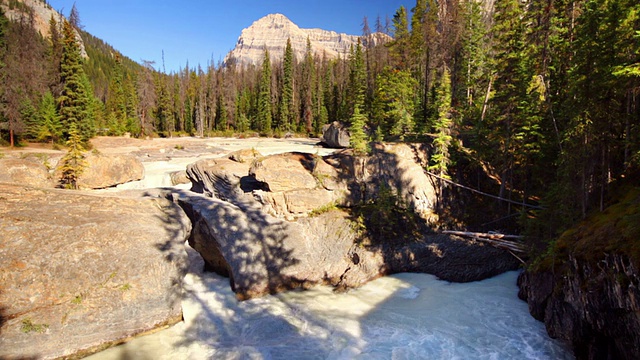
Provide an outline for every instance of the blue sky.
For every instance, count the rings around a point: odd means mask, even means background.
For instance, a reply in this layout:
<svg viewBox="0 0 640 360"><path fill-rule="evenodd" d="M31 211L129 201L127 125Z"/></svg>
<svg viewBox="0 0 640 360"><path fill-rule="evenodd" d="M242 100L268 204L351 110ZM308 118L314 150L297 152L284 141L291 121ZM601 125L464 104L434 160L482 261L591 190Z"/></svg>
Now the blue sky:
<svg viewBox="0 0 640 360"><path fill-rule="evenodd" d="M189 61L191 67L200 64L204 67L211 61L217 63L233 48L242 30L269 13L282 13L302 28L318 28L356 35L361 34L363 17L367 16L372 29L379 14L383 21L387 15L390 19L402 4L409 10L415 5L415 0L237 0L220 1L216 0L185 0L181 1L151 0L48 0L49 4L67 17L75 1L83 25L88 32L102 39L135 61L150 60L156 62L156 69L162 70L162 51L164 50L166 72L176 71Z"/></svg>

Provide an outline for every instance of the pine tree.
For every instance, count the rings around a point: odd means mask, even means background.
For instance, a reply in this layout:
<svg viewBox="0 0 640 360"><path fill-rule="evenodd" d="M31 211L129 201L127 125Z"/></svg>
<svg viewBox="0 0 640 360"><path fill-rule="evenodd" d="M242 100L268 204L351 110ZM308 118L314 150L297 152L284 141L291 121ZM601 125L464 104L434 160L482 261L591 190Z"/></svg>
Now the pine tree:
<svg viewBox="0 0 640 360"><path fill-rule="evenodd" d="M312 49L310 39L307 37L307 44L304 61L302 65L302 75L301 94L300 98L301 104L301 110L300 115L302 120L299 125L299 131L309 134L313 131L314 97L314 86L316 75Z"/></svg>
<svg viewBox="0 0 640 360"><path fill-rule="evenodd" d="M415 110L415 101L414 103L416 82L408 70L392 70L388 68L377 78L376 105L380 117L378 121L378 127L382 134L390 134L398 137L402 142L405 136L413 131L415 125L413 117Z"/></svg>
<svg viewBox="0 0 640 360"><path fill-rule="evenodd" d="M60 33L60 25L52 15L49 22L50 41L51 43L48 54L49 60L48 74L49 78L49 87L54 97L55 98L59 97L62 89L62 85L60 77L62 55L63 51L63 39Z"/></svg>
<svg viewBox="0 0 640 360"><path fill-rule="evenodd" d="M351 54L349 60L349 78L347 96L346 98L348 115L351 116L355 110L356 107L360 107L359 112L364 112L366 85L367 85L366 78L366 71L362 49L360 40L359 39L357 45L351 49ZM351 120L349 117L349 124Z"/></svg>
<svg viewBox="0 0 640 360"><path fill-rule="evenodd" d="M271 69L270 58L268 50L265 48L261 74L259 86L258 107L257 121L259 129L262 133L269 135L272 130L272 112L271 89Z"/></svg>
<svg viewBox="0 0 640 360"><path fill-rule="evenodd" d="M67 141L68 152L61 160L62 165L61 167L62 177L61 182L64 187L71 189L78 189L78 179L86 166L86 163L83 152L84 152L83 140L75 122L70 122L68 131L69 137Z"/></svg>
<svg viewBox="0 0 640 360"><path fill-rule="evenodd" d="M75 36L75 31L69 22L65 21L63 27L64 41L63 54L61 64L61 80L63 84L63 88L60 96L58 99L59 111L64 128L67 129L66 136L70 136L69 132L73 123L76 129L83 142L87 142L95 132L94 124L90 116L90 104L92 100L90 84L83 70L80 49Z"/></svg>
<svg viewBox="0 0 640 360"><path fill-rule="evenodd" d="M294 78L293 73L294 65L293 52L290 39L288 37L285 49L283 61L283 73L281 91L281 97L279 111L280 124L279 125L280 130L289 132L293 130L294 118L293 114L295 113L294 102Z"/></svg>
<svg viewBox="0 0 640 360"><path fill-rule="evenodd" d="M52 144L59 140L62 135L62 125L60 121L60 117L57 112L56 102L51 92L47 91L44 95L40 103L36 116L36 122L30 128L33 137L38 141L51 141Z"/></svg>
<svg viewBox="0 0 640 360"><path fill-rule="evenodd" d="M451 115L452 110L451 103L451 82L448 68L445 69L438 87L436 102L438 110L438 116L434 129L437 137L433 140L434 153L431 158L431 164L428 169L443 178L449 178L448 171L448 167L450 163L450 154L449 149L452 139L451 132L452 122ZM442 181L439 186L442 187Z"/></svg>
<svg viewBox="0 0 640 360"><path fill-rule="evenodd" d="M410 36L407 11L405 7L401 6L394 15L393 20L393 35L394 39L391 45L391 54L395 61L401 69L405 69L409 66Z"/></svg>
<svg viewBox="0 0 640 360"><path fill-rule="evenodd" d="M365 130L367 119L365 115L361 113L361 106L357 105L354 110L354 112L350 119L351 125L349 129L350 135L350 146L354 151L356 155L365 155L369 150L368 143L368 139Z"/></svg>

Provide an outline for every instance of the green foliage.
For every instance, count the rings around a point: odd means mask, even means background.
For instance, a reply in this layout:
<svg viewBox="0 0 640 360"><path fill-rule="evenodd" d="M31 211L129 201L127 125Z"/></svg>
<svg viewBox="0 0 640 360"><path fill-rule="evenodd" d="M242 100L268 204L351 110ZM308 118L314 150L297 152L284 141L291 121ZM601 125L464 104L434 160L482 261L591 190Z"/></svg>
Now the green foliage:
<svg viewBox="0 0 640 360"><path fill-rule="evenodd" d="M74 189L78 188L77 184L78 178L82 173L86 166L86 162L84 159L84 150L82 138L76 127L76 123L71 123L69 130L69 138L67 142L68 151L65 156L61 159L61 168L62 176L61 183L65 188Z"/></svg>
<svg viewBox="0 0 640 360"><path fill-rule="evenodd" d="M376 245L405 244L414 242L420 239L422 234L427 231L424 228L424 222L413 210L408 208L392 187L384 183L380 183L376 198L354 209L353 217L355 218L358 229L362 236L360 240L362 245ZM369 243L362 243L363 240L369 240Z"/></svg>
<svg viewBox="0 0 640 360"><path fill-rule="evenodd" d="M132 289L132 286L128 283L126 283L119 287L119 288L121 291L126 292Z"/></svg>
<svg viewBox="0 0 640 360"><path fill-rule="evenodd" d="M271 65L268 50L265 49L259 86L258 109L258 115L257 117L258 127L261 132L265 134L270 134L272 130L272 113L271 90Z"/></svg>
<svg viewBox="0 0 640 360"><path fill-rule="evenodd" d="M82 294L78 294L80 295L76 295L71 301L72 304L77 305L81 305L83 301L83 297Z"/></svg>
<svg viewBox="0 0 640 360"><path fill-rule="evenodd" d="M449 70L445 69L439 86L437 92L437 98L436 102L438 110L438 117L435 123L435 129L436 137L433 141L434 152L430 160L431 164L428 168L431 171L437 173L440 177L449 178L448 171L448 167L451 161L449 151L452 139L451 130L453 122L451 118L452 114L451 99L451 84Z"/></svg>
<svg viewBox="0 0 640 360"><path fill-rule="evenodd" d="M566 230L556 241L552 241L544 252L537 259L535 264L537 268L549 269L553 266L562 266L568 259L569 255L593 263L602 260L605 254L617 254L629 258L636 264L640 263L640 218L640 188L636 186L623 186L616 191L618 198L602 212L595 212L571 228Z"/></svg>
<svg viewBox="0 0 640 360"><path fill-rule="evenodd" d="M314 209L309 213L309 217L316 217L334 210L338 209L338 205L334 202L332 202L315 209Z"/></svg>
<svg viewBox="0 0 640 360"><path fill-rule="evenodd" d="M365 131L366 120L366 116L363 114L361 112L360 106L356 106L353 114L350 120L351 126L349 127L350 137L350 145L356 155L366 155L369 151L369 144L368 138Z"/></svg>
<svg viewBox="0 0 640 360"><path fill-rule="evenodd" d="M380 113L381 119L378 123L378 128L380 128L382 133L386 133L397 136L402 142L406 135L412 132L414 128L413 114L415 110L415 105L414 100L417 83L408 70L399 71L387 68L377 79L376 103L381 109Z"/></svg>
<svg viewBox="0 0 640 360"><path fill-rule="evenodd" d="M22 320L21 328L20 328L23 333L27 334L33 332L38 333L42 333L46 332L49 328L49 324L40 324L34 323L32 319L30 318L26 318Z"/></svg>
<svg viewBox="0 0 640 360"><path fill-rule="evenodd" d="M294 119L295 110L294 105L293 90L294 81L293 72L293 51L289 37L286 42L283 64L283 73L281 89L281 96L279 110L279 121L278 128L284 131L292 131L295 120Z"/></svg>
<svg viewBox="0 0 640 360"><path fill-rule="evenodd" d="M60 118L58 114L55 100L51 92L47 91L44 95L41 101L35 118L35 122L30 126L31 135L38 141L50 141L54 143L60 139L63 133Z"/></svg>
<svg viewBox="0 0 640 360"><path fill-rule="evenodd" d="M92 110L92 102L94 101L91 87L82 67L82 63L79 45L78 45L73 28L69 22L65 21L63 27L64 43L62 60L61 65L61 79L63 84L63 88L60 97L58 98L59 112L63 126L69 131L66 134L69 139L72 136L70 132L72 127L76 130L82 142L87 142L95 133L95 125L94 123L95 115Z"/></svg>

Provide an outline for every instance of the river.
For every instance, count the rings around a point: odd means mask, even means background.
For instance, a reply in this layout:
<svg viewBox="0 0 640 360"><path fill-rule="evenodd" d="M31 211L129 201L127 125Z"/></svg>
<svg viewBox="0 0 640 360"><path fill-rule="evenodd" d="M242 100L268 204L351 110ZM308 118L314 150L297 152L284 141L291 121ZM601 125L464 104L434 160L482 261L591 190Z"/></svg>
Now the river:
<svg viewBox="0 0 640 360"><path fill-rule="evenodd" d="M364 359L573 359L571 351L561 343L549 338L543 325L529 315L526 303L517 298L516 271L478 282L458 284L441 281L431 275L407 273L381 278L345 293L334 293L330 287L321 286L305 291L293 291L241 302L237 302L226 278L201 271L201 259L189 248L192 266L185 278L185 294L183 302L184 321L167 329L93 355L89 359Z"/></svg>
<svg viewBox="0 0 640 360"><path fill-rule="evenodd" d="M191 266L184 280L185 295L183 301L184 321L165 330L139 338L89 357L94 360L129 359L143 360L172 359L434 359L574 359L569 348L548 337L543 324L529 315L526 303L517 298L516 271L479 282L460 284L446 282L425 274L399 274L375 280L360 288L337 294L328 287L321 286L305 291L293 291L238 303L230 288L228 279L201 270L203 265L201 257L187 245ZM183 169L195 159L177 158L161 162L145 162L146 175L144 180L123 185L110 191L171 186L168 172ZM292 151L290 143L276 140L251 142L251 147L265 154ZM297 141L295 151L326 154L332 151L315 147L312 142ZM229 151L248 147L244 141L214 144Z"/></svg>

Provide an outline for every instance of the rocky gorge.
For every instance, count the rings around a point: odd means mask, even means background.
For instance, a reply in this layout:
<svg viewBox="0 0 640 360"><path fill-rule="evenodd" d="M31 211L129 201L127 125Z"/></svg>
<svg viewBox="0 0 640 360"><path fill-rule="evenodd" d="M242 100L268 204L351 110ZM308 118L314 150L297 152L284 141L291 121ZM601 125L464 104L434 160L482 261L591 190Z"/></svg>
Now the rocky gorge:
<svg viewBox="0 0 640 360"><path fill-rule="evenodd" d="M425 226L411 241L401 240L387 247L366 230L366 223L343 209L377 198L384 187L397 189L397 196L426 221L433 221L433 191L429 182L422 178L420 147L407 145L379 145L371 157L358 159L347 151L321 156L318 148L308 147L307 152L261 155L261 147L230 153L219 146L205 146L205 159L194 162L193 154L185 155L192 163L186 170L196 192L184 189L130 190L79 192L49 188L43 185L10 184L13 180L3 180L0 202L0 223L3 230L0 240L1 279L0 298L1 315L0 356L10 358L29 356L40 358L73 357L92 352L142 333L180 320L181 277L187 266L183 245L186 240L204 257L206 268L228 276L238 300L294 288L308 288L318 284L327 284L343 290L361 285L383 275L408 271L433 273L443 279L454 281L471 281L486 278L517 267L519 263L503 251L465 239L435 234ZM141 160L178 152L165 148L138 151ZM109 149L101 149L104 158L114 155Z"/></svg>

